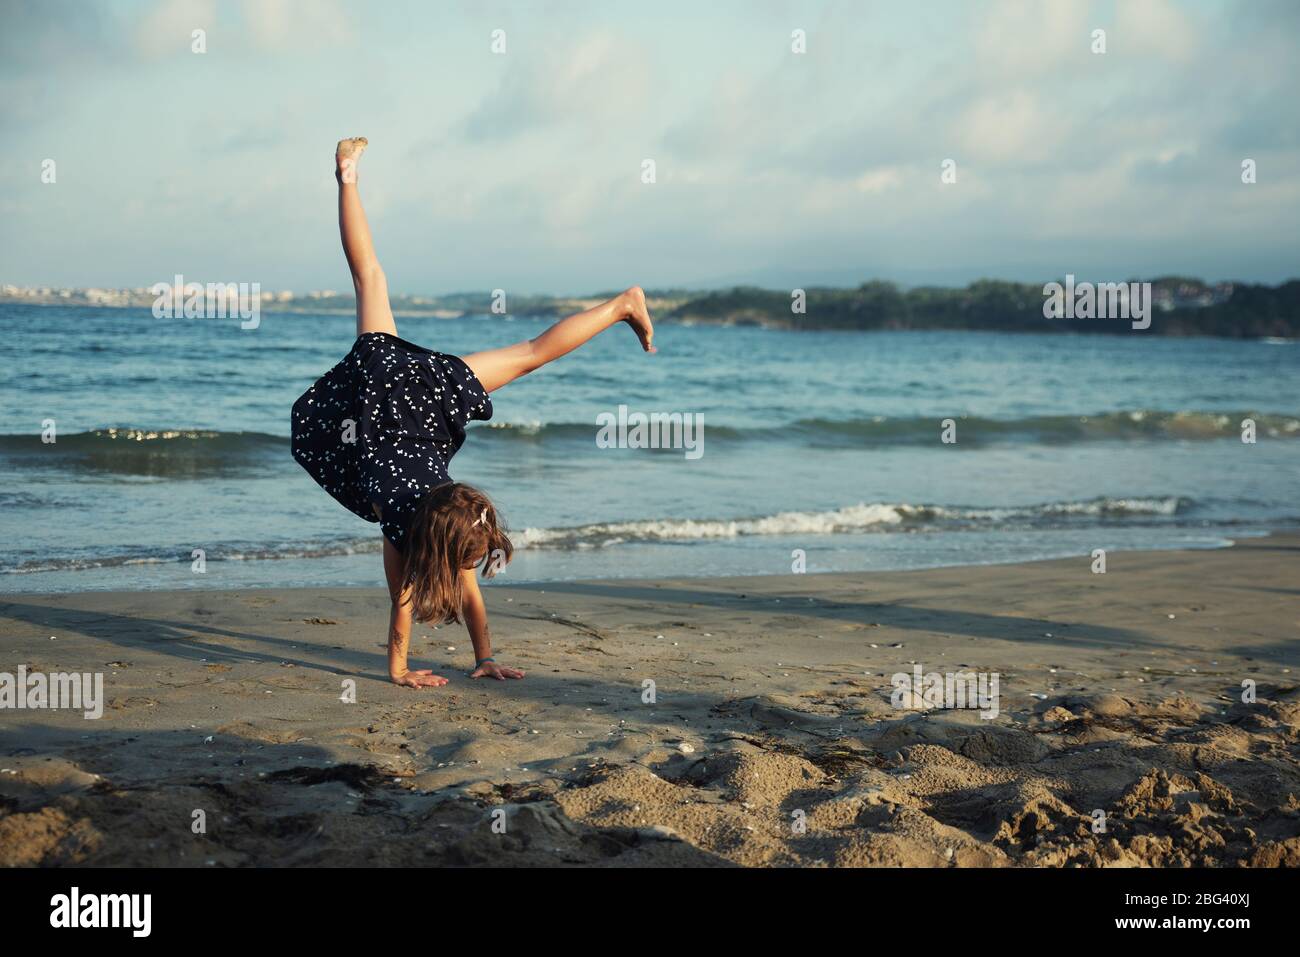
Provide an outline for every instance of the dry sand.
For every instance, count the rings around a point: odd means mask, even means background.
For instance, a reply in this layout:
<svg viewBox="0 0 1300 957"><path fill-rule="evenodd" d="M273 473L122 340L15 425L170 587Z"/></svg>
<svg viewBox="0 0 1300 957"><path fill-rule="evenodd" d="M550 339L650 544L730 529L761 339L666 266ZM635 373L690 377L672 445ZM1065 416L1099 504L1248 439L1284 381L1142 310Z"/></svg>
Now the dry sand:
<svg viewBox="0 0 1300 957"><path fill-rule="evenodd" d="M1296 687L1300 536L1280 535L1214 551L1112 553L1106 575L1092 575L1089 559L913 572L488 587L498 659L529 670L524 682L469 681L470 646L463 628L417 629L412 660L452 678L445 689L417 691L391 686L385 672L386 595L380 589L204 591L14 596L0 604L1 671L103 671L108 704L100 721L65 711L0 710L0 865L191 865L493 864L498 865L1272 866L1300 864L1300 692ZM998 671L1002 713L992 721L963 710L900 711L890 704L890 676L919 662L927 671ZM340 701L345 678L355 679L357 703ZM1244 679L1257 682L1257 701L1241 701ZM644 680L655 681L657 703L642 703ZM193 833L194 811L205 812L206 834ZM1095 833L1094 811L1105 812L1105 833Z"/></svg>

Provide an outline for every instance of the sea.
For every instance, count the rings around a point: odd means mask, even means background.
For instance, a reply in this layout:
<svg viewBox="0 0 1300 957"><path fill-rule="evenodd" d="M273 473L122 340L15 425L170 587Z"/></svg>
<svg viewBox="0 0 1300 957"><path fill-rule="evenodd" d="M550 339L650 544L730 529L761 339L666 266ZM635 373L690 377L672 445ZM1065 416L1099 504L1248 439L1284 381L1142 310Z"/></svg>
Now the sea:
<svg viewBox="0 0 1300 957"><path fill-rule="evenodd" d="M496 581L716 576L889 570L1075 557L1088 570L1097 551L1225 547L1232 539L1300 526L1300 351L1294 341L1166 338L1142 330L1123 335L1008 334L959 331L802 331L660 323L656 355L642 354L630 329L616 326L573 354L493 394L494 419L473 425L450 473L489 492L510 525L516 558ZM155 319L149 309L0 305L0 492L0 592L382 585L380 530L341 508L290 457L290 408L295 399L349 350L355 333L352 315L263 312L255 329L235 319ZM461 355L533 337L548 320L524 316L398 317L399 335L436 350ZM623 416L678 415L701 431L696 449L610 441L621 406Z"/></svg>

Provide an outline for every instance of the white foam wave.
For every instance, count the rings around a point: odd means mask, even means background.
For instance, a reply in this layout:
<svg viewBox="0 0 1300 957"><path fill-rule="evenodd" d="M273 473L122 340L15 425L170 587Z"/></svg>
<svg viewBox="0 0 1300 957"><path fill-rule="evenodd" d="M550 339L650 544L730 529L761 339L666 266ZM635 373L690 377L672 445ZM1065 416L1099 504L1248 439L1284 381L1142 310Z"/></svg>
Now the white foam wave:
<svg viewBox="0 0 1300 957"><path fill-rule="evenodd" d="M1176 497L1153 498L1101 498L1087 501L1054 503L1029 506L982 508L951 507L900 503L861 503L832 510L810 511L787 511L765 516L730 519L655 519L555 528L525 528L513 542L519 548L578 548L605 547L629 541L694 541L759 536L840 534L921 525L948 525L956 527L1004 522L1030 522L1064 518L1118 518L1126 516L1171 517L1189 503Z"/></svg>

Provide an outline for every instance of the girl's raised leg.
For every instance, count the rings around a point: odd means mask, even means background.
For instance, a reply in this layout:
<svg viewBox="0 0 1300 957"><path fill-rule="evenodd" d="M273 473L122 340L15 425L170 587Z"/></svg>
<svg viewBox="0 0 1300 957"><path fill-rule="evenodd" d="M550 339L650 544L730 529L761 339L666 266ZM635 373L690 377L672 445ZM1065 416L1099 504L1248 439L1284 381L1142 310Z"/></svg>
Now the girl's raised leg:
<svg viewBox="0 0 1300 957"><path fill-rule="evenodd" d="M625 321L632 325L646 353L653 353L653 327L646 305L644 293L639 287L633 287L620 295L600 305L561 320L533 339L502 348L474 353L463 358L486 390L490 392L572 351L615 323Z"/></svg>
<svg viewBox="0 0 1300 957"><path fill-rule="evenodd" d="M357 163L369 142L363 137L340 140L336 149L336 178L339 184L338 203L340 232L345 255L352 274L357 304L356 332L358 336L371 332L384 332L396 335L396 328L389 301L386 279L375 253L370 232L357 187Z"/></svg>

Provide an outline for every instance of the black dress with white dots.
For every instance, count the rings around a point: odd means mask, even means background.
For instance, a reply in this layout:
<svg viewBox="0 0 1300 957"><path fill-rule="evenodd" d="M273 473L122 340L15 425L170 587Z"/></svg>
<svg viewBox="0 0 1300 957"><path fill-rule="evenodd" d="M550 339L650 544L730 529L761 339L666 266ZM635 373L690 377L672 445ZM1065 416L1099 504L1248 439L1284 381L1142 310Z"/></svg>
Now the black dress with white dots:
<svg viewBox="0 0 1300 957"><path fill-rule="evenodd" d="M492 418L492 402L474 372L457 356L434 352L387 333L375 332L359 336L348 355L317 381L292 405L292 455L317 483L344 506L368 522L380 522L383 535L401 551L410 519L425 493L451 481L447 470L451 459L464 443L468 422ZM372 504L380 507L382 518L376 514Z"/></svg>

